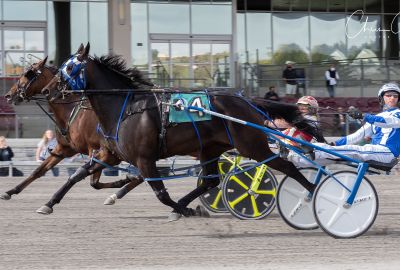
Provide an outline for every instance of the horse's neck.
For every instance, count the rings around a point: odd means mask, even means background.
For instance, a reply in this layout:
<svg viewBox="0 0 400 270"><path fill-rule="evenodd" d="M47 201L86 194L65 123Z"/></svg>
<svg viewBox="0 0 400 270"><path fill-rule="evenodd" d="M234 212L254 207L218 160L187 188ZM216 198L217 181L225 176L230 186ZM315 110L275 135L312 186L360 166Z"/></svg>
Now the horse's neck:
<svg viewBox="0 0 400 270"><path fill-rule="evenodd" d="M73 109L79 104L79 97L71 97L73 98L62 99L58 99L53 102L48 102L50 108L53 113L58 126L61 128L66 128Z"/></svg>
<svg viewBox="0 0 400 270"><path fill-rule="evenodd" d="M125 96L103 95L99 95L95 94L88 97L93 110L94 110L99 120L99 121L105 132L109 133L115 129L118 123L120 114L123 108L123 104L125 100Z"/></svg>

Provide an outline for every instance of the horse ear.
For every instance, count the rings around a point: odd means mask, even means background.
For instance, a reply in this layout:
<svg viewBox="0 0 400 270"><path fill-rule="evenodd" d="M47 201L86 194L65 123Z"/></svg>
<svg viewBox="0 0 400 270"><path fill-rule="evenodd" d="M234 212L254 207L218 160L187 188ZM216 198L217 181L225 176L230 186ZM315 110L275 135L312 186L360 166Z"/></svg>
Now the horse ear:
<svg viewBox="0 0 400 270"><path fill-rule="evenodd" d="M45 58L38 63L38 67L41 68L46 64L48 57L47 55Z"/></svg>
<svg viewBox="0 0 400 270"><path fill-rule="evenodd" d="M90 43L88 42L86 46L80 55L78 56L78 60L81 61L87 58L89 54L90 48Z"/></svg>
<svg viewBox="0 0 400 270"><path fill-rule="evenodd" d="M76 53L74 54L81 54L84 49L84 47L83 43L81 43Z"/></svg>

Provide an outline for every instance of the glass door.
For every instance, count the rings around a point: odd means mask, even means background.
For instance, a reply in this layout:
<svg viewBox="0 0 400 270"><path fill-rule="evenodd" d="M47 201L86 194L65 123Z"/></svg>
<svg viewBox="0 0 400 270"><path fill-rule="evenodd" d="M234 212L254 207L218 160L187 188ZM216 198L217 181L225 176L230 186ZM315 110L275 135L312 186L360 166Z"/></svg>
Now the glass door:
<svg viewBox="0 0 400 270"><path fill-rule="evenodd" d="M150 47L152 59L150 69L154 79L157 84L163 87L192 88L227 87L231 86L230 79L231 53L230 42L222 41L179 39L150 39Z"/></svg>
<svg viewBox="0 0 400 270"><path fill-rule="evenodd" d="M216 43L192 42L193 54L193 62L194 78L197 80L202 80L203 85L196 85L202 87L226 87L230 85L230 45L223 43Z"/></svg>

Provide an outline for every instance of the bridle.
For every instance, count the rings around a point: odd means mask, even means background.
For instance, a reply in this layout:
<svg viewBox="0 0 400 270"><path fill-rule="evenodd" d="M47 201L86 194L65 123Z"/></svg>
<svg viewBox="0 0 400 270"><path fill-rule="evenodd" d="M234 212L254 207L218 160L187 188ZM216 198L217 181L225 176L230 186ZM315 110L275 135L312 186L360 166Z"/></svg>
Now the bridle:
<svg viewBox="0 0 400 270"><path fill-rule="evenodd" d="M25 77L28 79L28 83L27 83L23 85L21 83L21 78L18 79L17 86L17 96L18 96L24 100L29 101L30 99L27 95L26 91L31 85L42 73L40 69L35 69L32 64L24 74L23 77Z"/></svg>
<svg viewBox="0 0 400 270"><path fill-rule="evenodd" d="M78 60L76 55L73 55L65 62L62 65L55 76L57 86L56 88L56 92L53 97L50 97L51 93L47 93L47 97L51 100L59 98L64 98L72 92L70 91L85 89L86 85L86 71L85 73L87 61L86 60L82 61Z"/></svg>

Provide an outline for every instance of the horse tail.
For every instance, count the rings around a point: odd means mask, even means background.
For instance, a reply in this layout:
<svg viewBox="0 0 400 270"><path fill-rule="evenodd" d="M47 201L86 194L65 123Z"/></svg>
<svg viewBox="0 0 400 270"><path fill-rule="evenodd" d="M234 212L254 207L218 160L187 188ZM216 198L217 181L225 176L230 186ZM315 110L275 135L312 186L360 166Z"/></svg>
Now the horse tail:
<svg viewBox="0 0 400 270"><path fill-rule="evenodd" d="M325 138L323 137L322 132L317 122L304 118L296 105L292 104L276 102L267 100L260 98L252 98L251 100L257 107L259 109L268 115L272 119L283 119L287 122L293 125L298 129L307 133L314 137L318 142L326 142Z"/></svg>
<svg viewBox="0 0 400 270"><path fill-rule="evenodd" d="M313 136L317 142L320 142L327 143L327 142L322 134L322 131L320 127L318 122L311 120L303 118L299 120L292 123L298 129L304 132Z"/></svg>
<svg viewBox="0 0 400 270"><path fill-rule="evenodd" d="M300 111L299 111L297 106L293 104L283 103L271 101L260 98L252 98L251 101L259 109L268 115L272 119L283 119L287 122L293 124L299 121L303 118Z"/></svg>

